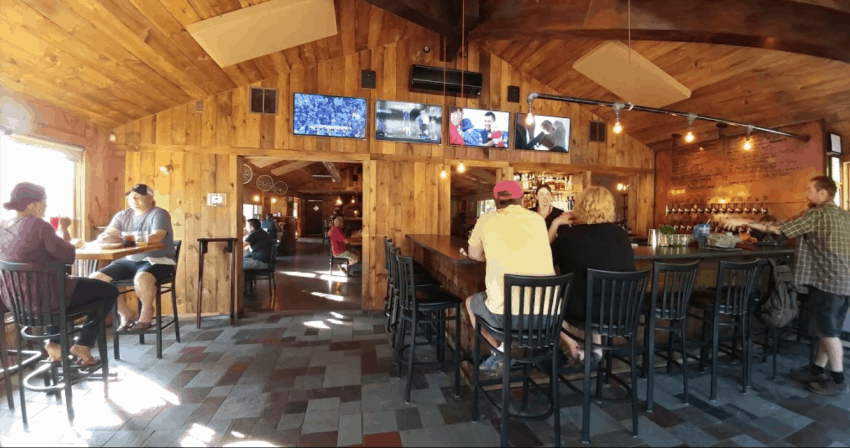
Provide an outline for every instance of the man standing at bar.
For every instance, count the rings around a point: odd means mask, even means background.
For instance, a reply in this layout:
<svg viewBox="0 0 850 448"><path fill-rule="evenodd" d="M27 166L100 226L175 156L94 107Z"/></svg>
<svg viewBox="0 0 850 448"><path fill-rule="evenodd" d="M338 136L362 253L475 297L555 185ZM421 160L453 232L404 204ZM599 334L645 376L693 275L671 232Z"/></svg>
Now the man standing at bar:
<svg viewBox="0 0 850 448"><path fill-rule="evenodd" d="M752 228L760 228L776 233L781 232L789 238L803 236L798 242L795 264L795 284L808 287L809 300L813 301L813 310L809 323L809 333L819 339L814 365L791 369L791 377L808 385L810 391L824 395L836 395L848 392L848 386L843 375L843 347L839 338L850 304L850 213L838 207L833 201L838 188L834 181L826 176L817 176L810 181L807 194L810 209L804 215L783 223L778 226L752 224Z"/></svg>
<svg viewBox="0 0 850 448"><path fill-rule="evenodd" d="M136 322L132 317L132 311L120 297L117 302L118 311L123 321L118 330L147 330L153 326L152 320L154 311L153 304L158 289L156 282L174 274L175 265L163 264L151 264L146 258L165 258L175 260L174 236L170 214L165 210L155 206L153 189L144 184L136 184L126 194L129 208L117 213L113 218L106 230L97 238L101 240L119 237L122 232L142 232L147 234L148 244L164 244L165 248L155 251L125 257L115 261L92 275L90 277L107 282L133 279L136 294L143 304Z"/></svg>
<svg viewBox="0 0 850 448"><path fill-rule="evenodd" d="M523 193L520 184L514 181L501 181L494 189L497 211L482 215L476 224L468 241L469 249L468 257L480 261L486 261L486 290L475 294L466 299L465 304L474 329L477 319L483 319L495 328L504 328L503 316L505 303L503 287L505 274L549 276L555 274L545 220L537 213L523 208L520 204ZM504 346L484 329L481 333L493 347L498 347L498 351L479 366L485 372L491 374L502 371ZM516 299L512 304L513 310L508 314L519 314L520 304ZM517 328L518 322L512 321L513 328Z"/></svg>

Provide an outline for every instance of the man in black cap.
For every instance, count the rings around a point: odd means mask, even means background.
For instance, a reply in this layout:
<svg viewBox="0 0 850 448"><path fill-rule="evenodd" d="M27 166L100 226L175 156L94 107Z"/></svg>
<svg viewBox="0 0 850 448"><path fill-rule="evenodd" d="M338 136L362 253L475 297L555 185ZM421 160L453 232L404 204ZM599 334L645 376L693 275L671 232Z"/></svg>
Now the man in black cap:
<svg viewBox="0 0 850 448"><path fill-rule="evenodd" d="M142 308L138 316L122 300L118 300L118 311L122 318L122 324L117 330L146 330L153 326L151 321L154 313L153 303L157 290L156 282L173 274L176 266L168 264L152 264L144 259L151 258L164 258L175 261L174 235L170 215L167 211L155 205L153 189L144 184L136 184L126 193L129 208L117 213L113 218L105 231L98 237L98 241L106 241L111 239L120 238L122 232L139 232L147 234L148 244L165 244L165 249L128 256L115 261L92 275L92 278L108 281L133 279L136 294L142 302Z"/></svg>

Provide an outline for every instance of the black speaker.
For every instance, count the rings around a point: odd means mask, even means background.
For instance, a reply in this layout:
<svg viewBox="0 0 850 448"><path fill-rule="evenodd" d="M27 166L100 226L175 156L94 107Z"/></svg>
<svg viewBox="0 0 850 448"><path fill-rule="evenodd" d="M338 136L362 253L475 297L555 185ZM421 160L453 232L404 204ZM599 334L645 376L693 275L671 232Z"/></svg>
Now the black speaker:
<svg viewBox="0 0 850 448"><path fill-rule="evenodd" d="M507 102L519 103L520 99L520 86L508 86L507 93Z"/></svg>
<svg viewBox="0 0 850 448"><path fill-rule="evenodd" d="M376 88L376 72L372 70L362 70L361 75L361 82L362 88L371 89Z"/></svg>

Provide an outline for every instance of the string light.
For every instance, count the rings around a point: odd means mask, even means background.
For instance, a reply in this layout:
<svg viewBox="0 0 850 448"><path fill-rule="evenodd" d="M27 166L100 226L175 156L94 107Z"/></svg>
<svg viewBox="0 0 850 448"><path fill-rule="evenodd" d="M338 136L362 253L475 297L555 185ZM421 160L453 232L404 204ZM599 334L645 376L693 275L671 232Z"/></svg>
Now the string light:
<svg viewBox="0 0 850 448"><path fill-rule="evenodd" d="M744 144L744 149L748 151L753 148L752 147L751 139L750 135L753 129L753 126L748 126L747 129L747 136L746 140Z"/></svg>

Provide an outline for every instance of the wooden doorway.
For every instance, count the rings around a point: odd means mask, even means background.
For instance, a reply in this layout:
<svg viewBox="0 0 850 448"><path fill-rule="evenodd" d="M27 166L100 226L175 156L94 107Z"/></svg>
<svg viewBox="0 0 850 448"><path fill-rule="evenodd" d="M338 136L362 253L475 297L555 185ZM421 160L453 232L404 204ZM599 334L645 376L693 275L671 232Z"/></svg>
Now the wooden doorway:
<svg viewBox="0 0 850 448"><path fill-rule="evenodd" d="M304 228L304 236L313 236L322 235L322 220L327 218L323 214L323 204L321 200L308 200L305 212L306 216L306 224Z"/></svg>

